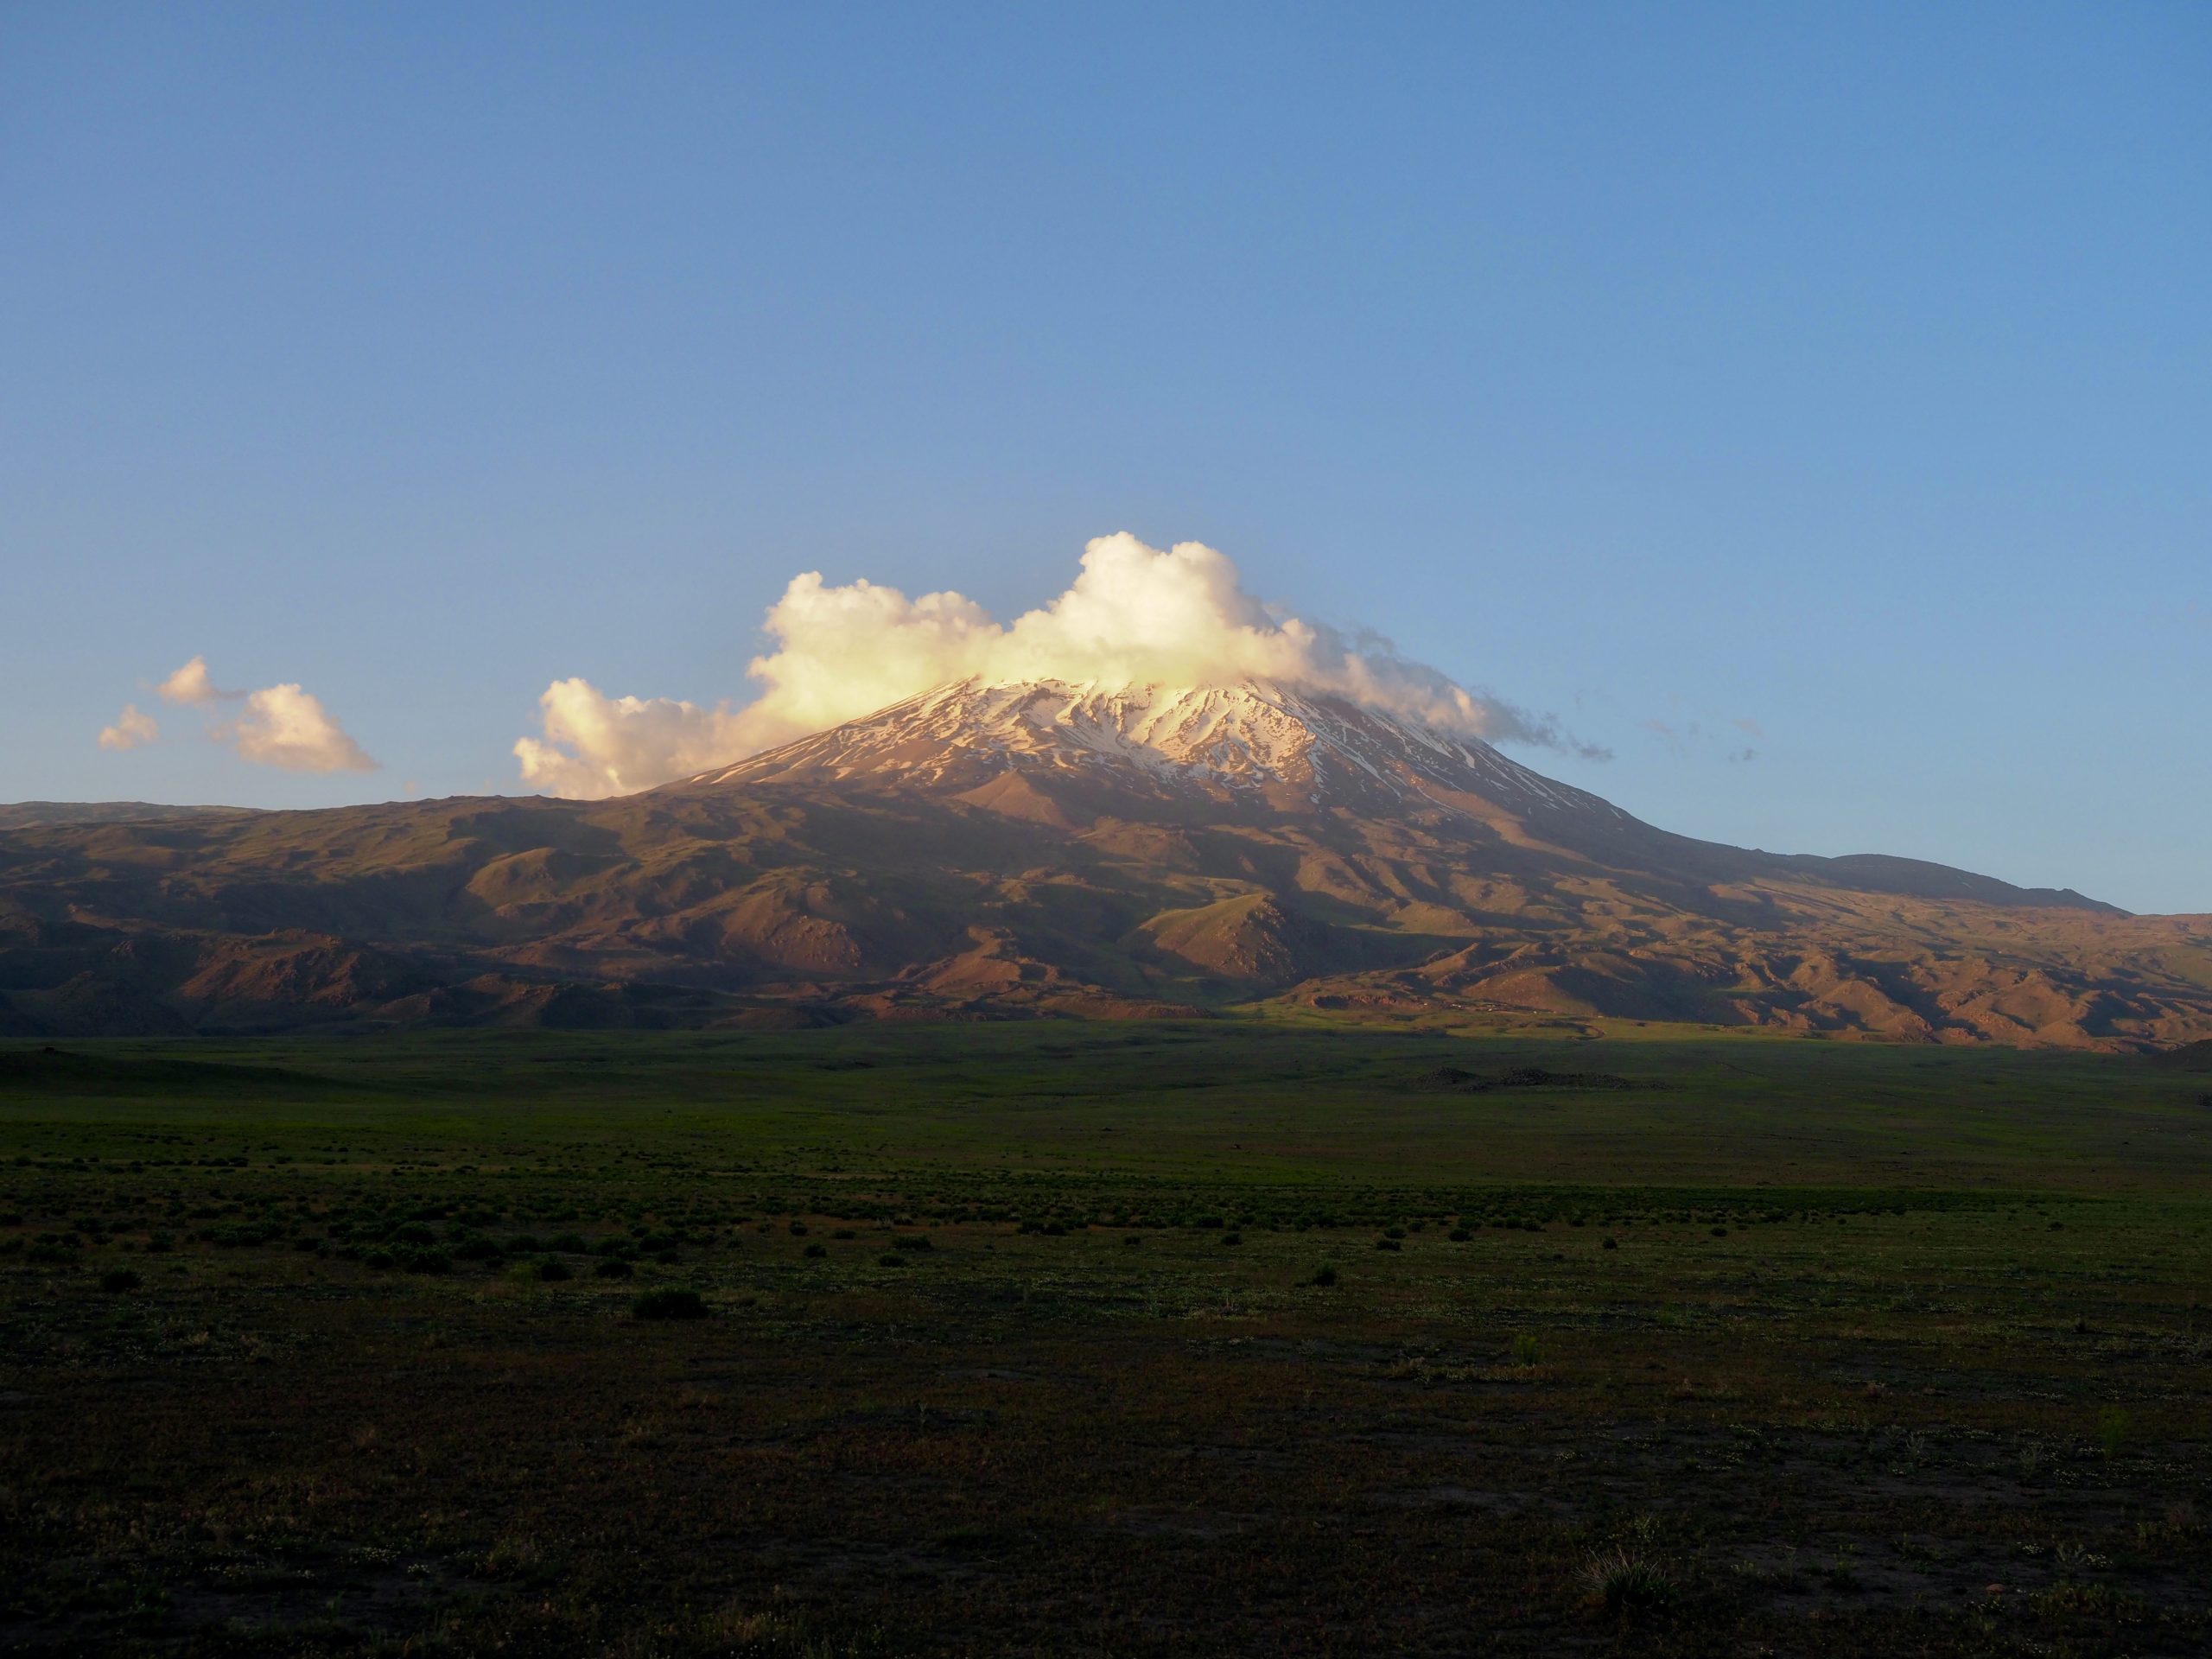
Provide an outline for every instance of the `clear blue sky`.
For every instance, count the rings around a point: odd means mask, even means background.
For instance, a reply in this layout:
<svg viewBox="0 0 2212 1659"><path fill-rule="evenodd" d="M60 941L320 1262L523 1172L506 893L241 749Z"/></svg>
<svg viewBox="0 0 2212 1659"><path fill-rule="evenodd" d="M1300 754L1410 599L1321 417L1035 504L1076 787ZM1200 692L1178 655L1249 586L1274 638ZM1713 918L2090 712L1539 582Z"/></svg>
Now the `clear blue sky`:
<svg viewBox="0 0 2212 1659"><path fill-rule="evenodd" d="M1376 7L13 5L0 27L0 798L144 798L291 804L520 786L509 749L558 675L640 696L741 696L761 613L794 571L963 591L1004 613L1058 593L1085 538L1114 530L1221 546L1255 589L1564 719L1615 760L1523 756L1668 828L1774 849L1915 854L2148 909L2212 910L2212 10L2201 5ZM238 688L302 682L384 769L311 776L255 766L204 741L105 753L92 740L128 697L188 731L145 687L196 652Z"/></svg>

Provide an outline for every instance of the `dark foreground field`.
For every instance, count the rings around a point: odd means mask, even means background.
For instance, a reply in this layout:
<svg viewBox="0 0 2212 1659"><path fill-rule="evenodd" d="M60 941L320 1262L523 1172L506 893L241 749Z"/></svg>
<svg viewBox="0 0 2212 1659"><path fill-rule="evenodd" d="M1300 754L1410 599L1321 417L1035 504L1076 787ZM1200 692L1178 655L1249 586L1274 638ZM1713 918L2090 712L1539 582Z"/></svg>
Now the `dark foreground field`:
<svg viewBox="0 0 2212 1659"><path fill-rule="evenodd" d="M5 1652L296 1654L2202 1654L2212 1649L2211 1077L2128 1060L1743 1040L1490 1041L1227 1025L875 1028L783 1036L564 1036L0 1047L0 1642Z"/></svg>

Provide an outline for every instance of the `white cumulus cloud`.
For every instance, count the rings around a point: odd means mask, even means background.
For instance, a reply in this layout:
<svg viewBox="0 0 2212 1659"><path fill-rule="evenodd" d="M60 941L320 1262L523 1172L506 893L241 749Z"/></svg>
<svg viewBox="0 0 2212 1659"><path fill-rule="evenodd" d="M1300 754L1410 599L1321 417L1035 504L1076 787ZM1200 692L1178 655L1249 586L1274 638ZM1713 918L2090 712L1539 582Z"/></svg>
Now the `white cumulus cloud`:
<svg viewBox="0 0 2212 1659"><path fill-rule="evenodd" d="M157 688L158 695L166 702L181 705L198 705L237 699L245 694L216 689L210 676L204 656L197 655L170 674Z"/></svg>
<svg viewBox="0 0 2212 1659"><path fill-rule="evenodd" d="M171 704L211 709L206 736L227 746L249 762L289 770L323 772L374 770L378 766L317 698L297 683L282 683L248 692L223 690L214 683L203 655L195 655L157 684L157 696ZM101 748L127 751L158 737L157 723L130 703L117 721L99 734ZM218 706L239 704L235 719L213 718Z"/></svg>
<svg viewBox="0 0 2212 1659"><path fill-rule="evenodd" d="M99 747L104 750L127 751L156 741L159 735L158 724L152 717L141 711L132 703L125 702L115 723L101 728L98 737Z"/></svg>
<svg viewBox="0 0 2212 1659"><path fill-rule="evenodd" d="M1002 625L976 603L950 590L910 598L899 589L863 581L831 586L817 572L794 576L764 621L776 647L747 665L760 693L742 708L607 696L581 678L556 682L541 697L543 738L522 738L515 747L525 780L556 794L594 797L641 789L714 766L863 715L940 684L965 678L1194 686L1262 679L1319 690L1459 734L1605 755L1566 736L1554 721L1457 684L1438 671L1405 659L1373 636L1351 637L1270 608L1244 589L1235 564L1220 551L1192 541L1161 550L1123 532L1089 542L1075 582L1052 602Z"/></svg>
<svg viewBox="0 0 2212 1659"><path fill-rule="evenodd" d="M748 739L744 715L665 698L610 697L580 677L551 683L539 699L543 739L522 738L514 746L524 781L558 797L594 798L636 791L706 768L759 747Z"/></svg>
<svg viewBox="0 0 2212 1659"><path fill-rule="evenodd" d="M248 693L239 718L215 728L213 734L251 762L289 770L322 772L376 770L377 765L327 713L321 701L296 683L283 683Z"/></svg>

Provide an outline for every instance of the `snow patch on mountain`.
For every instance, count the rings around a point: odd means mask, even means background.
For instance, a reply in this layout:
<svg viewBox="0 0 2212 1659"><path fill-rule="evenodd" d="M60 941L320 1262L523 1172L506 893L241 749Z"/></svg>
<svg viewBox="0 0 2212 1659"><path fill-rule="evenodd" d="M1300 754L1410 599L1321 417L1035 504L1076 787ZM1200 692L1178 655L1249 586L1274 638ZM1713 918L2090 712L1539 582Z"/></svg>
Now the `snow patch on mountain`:
<svg viewBox="0 0 2212 1659"><path fill-rule="evenodd" d="M1479 741L1325 693L1266 681L1196 687L970 678L940 686L864 717L692 779L694 785L880 779L919 787L970 787L988 772L1020 768L1143 782L1158 791L1301 797L1317 805L1356 799L1433 798L1434 790L1472 794L1516 811L1541 806L1623 816L1597 798L1541 777Z"/></svg>

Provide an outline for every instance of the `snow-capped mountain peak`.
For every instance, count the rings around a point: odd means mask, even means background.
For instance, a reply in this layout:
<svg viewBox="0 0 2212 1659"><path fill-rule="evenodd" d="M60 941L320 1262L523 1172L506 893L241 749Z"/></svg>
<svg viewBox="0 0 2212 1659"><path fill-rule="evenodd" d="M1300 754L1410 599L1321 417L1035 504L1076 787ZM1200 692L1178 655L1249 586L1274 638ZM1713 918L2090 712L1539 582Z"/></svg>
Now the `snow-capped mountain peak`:
<svg viewBox="0 0 2212 1659"><path fill-rule="evenodd" d="M1507 759L1479 739L1446 732L1330 694L1260 680L1205 686L1109 685L1056 680L1001 682L968 679L943 685L860 719L693 779L693 785L868 780L938 790L972 788L1008 772L1084 778L1217 798L1264 797L1282 806L1472 795L1509 808L1614 809L1586 793L1556 784Z"/></svg>

